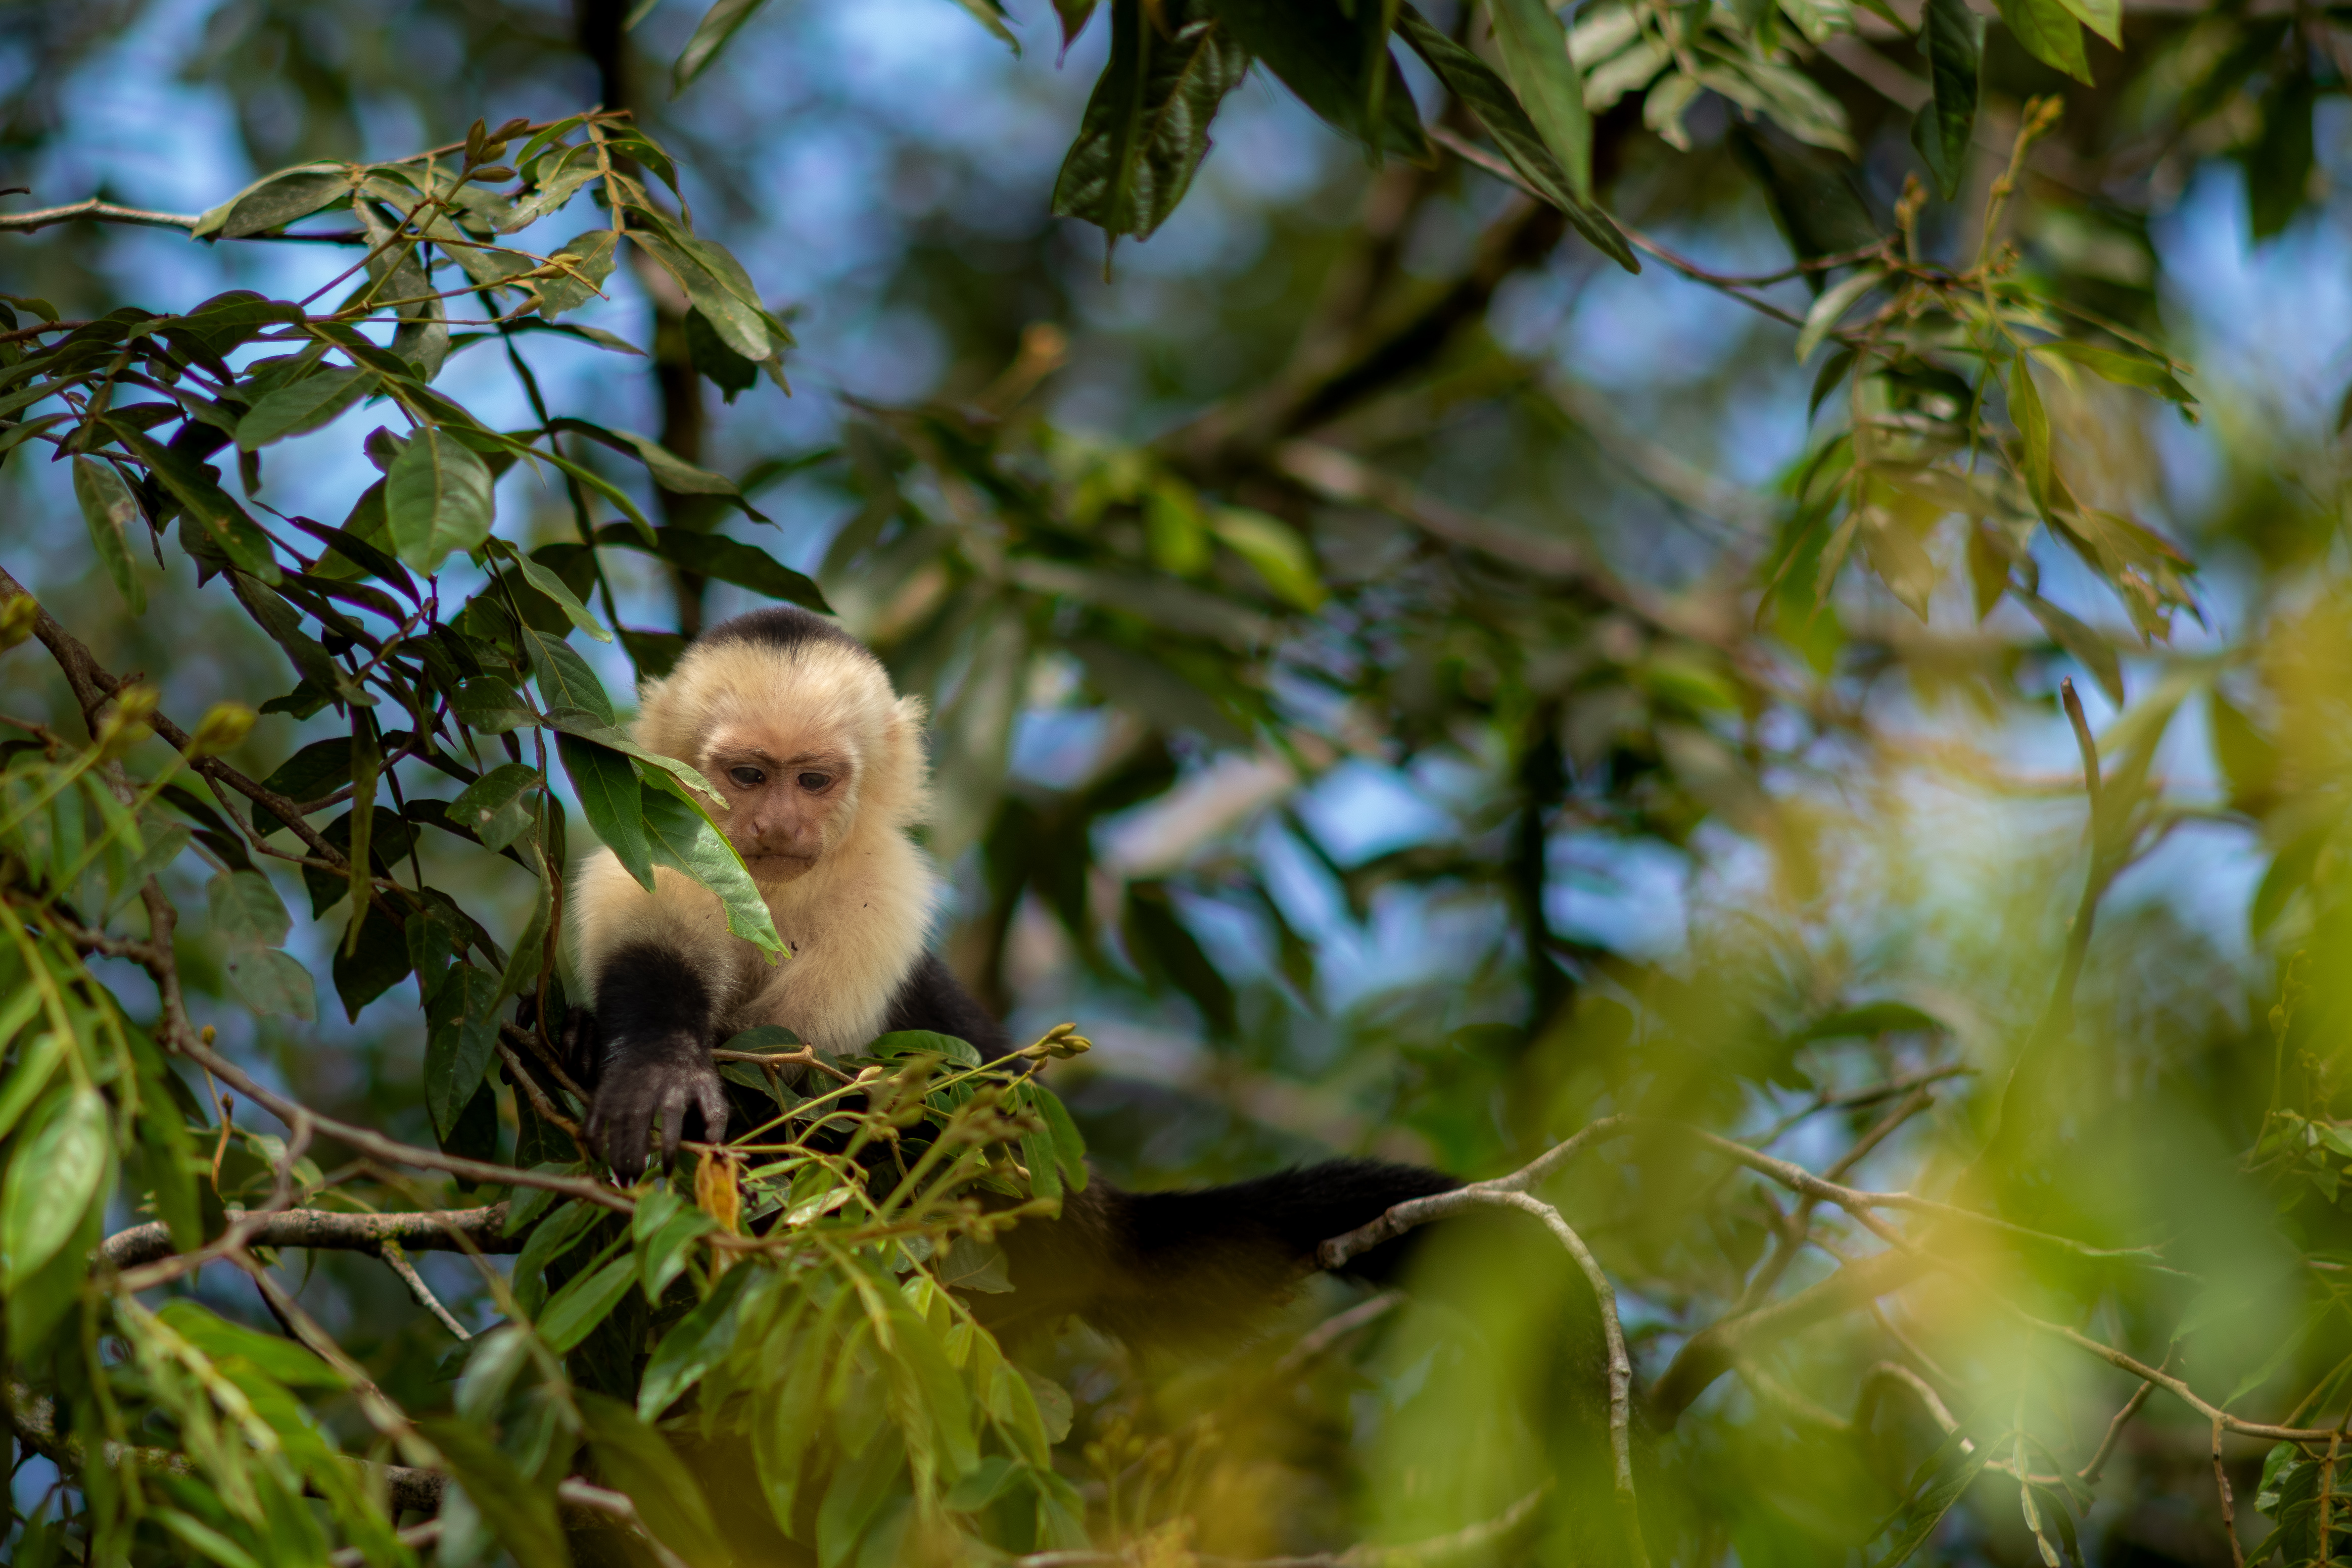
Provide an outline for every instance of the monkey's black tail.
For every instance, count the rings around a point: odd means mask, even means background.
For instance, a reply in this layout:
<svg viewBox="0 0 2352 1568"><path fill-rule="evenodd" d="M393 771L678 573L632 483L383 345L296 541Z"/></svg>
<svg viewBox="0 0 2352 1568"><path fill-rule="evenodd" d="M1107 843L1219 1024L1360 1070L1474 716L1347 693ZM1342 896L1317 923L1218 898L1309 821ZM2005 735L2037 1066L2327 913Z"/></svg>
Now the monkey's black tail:
<svg viewBox="0 0 2352 1568"><path fill-rule="evenodd" d="M1229 1343L1314 1270L1319 1243L1365 1225L1396 1204L1459 1186L1456 1179L1423 1167L1344 1158L1210 1189L1139 1194L1123 1190L1097 1176L1083 1193L1069 1194L1060 1221L1026 1221L1002 1236L1014 1291L974 1304L976 1312L1008 1328L1043 1326L1070 1313L1128 1343L1182 1346ZM1409 1235L1370 1250L1349 1262L1348 1274L1384 1283L1401 1270L1414 1239Z"/></svg>

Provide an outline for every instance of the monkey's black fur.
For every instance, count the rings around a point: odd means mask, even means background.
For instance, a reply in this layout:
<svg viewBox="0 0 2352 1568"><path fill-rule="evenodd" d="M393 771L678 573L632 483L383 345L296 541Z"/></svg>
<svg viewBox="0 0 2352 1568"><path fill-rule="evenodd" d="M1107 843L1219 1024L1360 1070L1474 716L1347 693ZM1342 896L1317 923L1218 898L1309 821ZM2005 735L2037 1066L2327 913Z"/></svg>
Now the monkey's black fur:
<svg viewBox="0 0 2352 1568"><path fill-rule="evenodd" d="M852 648L872 656L863 643L836 624L805 610L788 605L775 605L734 616L703 632L697 640L704 643L751 643L787 652L810 643L826 643Z"/></svg>

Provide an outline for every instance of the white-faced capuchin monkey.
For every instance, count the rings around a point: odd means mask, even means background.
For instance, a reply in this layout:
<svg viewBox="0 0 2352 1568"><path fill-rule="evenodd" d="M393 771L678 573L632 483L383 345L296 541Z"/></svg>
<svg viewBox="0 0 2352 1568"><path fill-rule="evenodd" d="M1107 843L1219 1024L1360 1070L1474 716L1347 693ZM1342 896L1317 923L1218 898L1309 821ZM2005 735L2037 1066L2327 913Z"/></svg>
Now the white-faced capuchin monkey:
<svg viewBox="0 0 2352 1568"><path fill-rule="evenodd" d="M607 850L588 860L576 881L570 931L593 1017L567 1027L594 1079L587 1136L624 1181L641 1175L656 1121L667 1159L691 1125L722 1137L729 1106L709 1051L742 1029L778 1024L826 1053L852 1053L886 1031L925 1029L968 1040L988 1061L1009 1051L1006 1034L928 947L939 874L908 836L928 800L920 699L898 696L879 659L826 619L782 606L742 615L704 632L667 677L646 683L634 737L644 747L696 766L727 799L719 821L760 886L792 956L776 964L729 932L719 899L678 873L658 868L648 894ZM1170 1342L1223 1334L1253 1308L1276 1300L1313 1269L1317 1244L1367 1222L1394 1204L1458 1185L1433 1170L1361 1160L1339 1160L1214 1189L1139 1195L1097 1178L1068 1197L1059 1221L1025 1220L1001 1236L1014 1291L986 1301L987 1315L1008 1328L1042 1328L1072 1313L1120 1338ZM1382 1278L1399 1262L1397 1242L1359 1259L1350 1271Z"/></svg>

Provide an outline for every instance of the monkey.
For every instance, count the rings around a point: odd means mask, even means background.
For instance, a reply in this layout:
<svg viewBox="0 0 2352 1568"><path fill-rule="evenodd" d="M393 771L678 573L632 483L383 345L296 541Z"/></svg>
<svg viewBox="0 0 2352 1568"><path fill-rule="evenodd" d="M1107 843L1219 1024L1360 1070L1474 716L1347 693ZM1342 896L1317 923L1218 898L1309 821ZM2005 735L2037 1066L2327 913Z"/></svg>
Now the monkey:
<svg viewBox="0 0 2352 1568"><path fill-rule="evenodd" d="M662 1161L673 1158L689 1124L721 1138L730 1113L710 1049L745 1028L779 1024L826 1054L851 1054L885 1032L924 1029L967 1041L988 1061L1011 1053L1004 1027L965 989L929 945L940 875L909 836L929 806L921 699L898 695L879 657L835 622L798 607L774 606L738 616L703 631L666 676L644 682L633 737L641 747L699 768L726 802L712 813L758 885L790 956L778 964L729 932L719 899L679 873L658 867L648 893L607 849L589 856L577 875L565 935L589 998L579 1034L593 1099L583 1131L591 1145L625 1183L643 1175L657 1122ZM1000 1233L1013 1288L982 1319L1010 1330L1034 1330L1074 1315L1115 1338L1168 1343L1217 1338L1312 1273L1317 1245L1370 1221L1395 1204L1459 1185L1436 1170L1344 1158L1208 1190L1133 1193L1096 1176L1066 1197L1058 1220L1025 1219ZM1382 1281L1400 1267L1405 1249L1394 1241L1351 1263L1349 1273Z"/></svg>

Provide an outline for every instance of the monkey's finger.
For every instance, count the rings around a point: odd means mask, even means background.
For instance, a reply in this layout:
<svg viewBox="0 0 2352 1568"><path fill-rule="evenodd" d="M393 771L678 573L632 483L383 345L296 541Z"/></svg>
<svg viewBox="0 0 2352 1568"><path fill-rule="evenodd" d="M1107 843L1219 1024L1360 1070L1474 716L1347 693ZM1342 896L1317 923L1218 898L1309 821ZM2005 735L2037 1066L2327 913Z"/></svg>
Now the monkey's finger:
<svg viewBox="0 0 2352 1568"><path fill-rule="evenodd" d="M655 1103L650 1096L635 1095L616 1104L611 1122L605 1154L614 1173L625 1185L634 1183L645 1171Z"/></svg>
<svg viewBox="0 0 2352 1568"><path fill-rule="evenodd" d="M682 1140L686 1115L695 1092L695 1086L690 1083L677 1083L667 1089L662 1095L662 1159L665 1164L674 1161Z"/></svg>
<svg viewBox="0 0 2352 1568"><path fill-rule="evenodd" d="M707 1075L697 1082L695 1092L705 1139L713 1143L724 1142L730 1120L730 1107L717 1077Z"/></svg>

